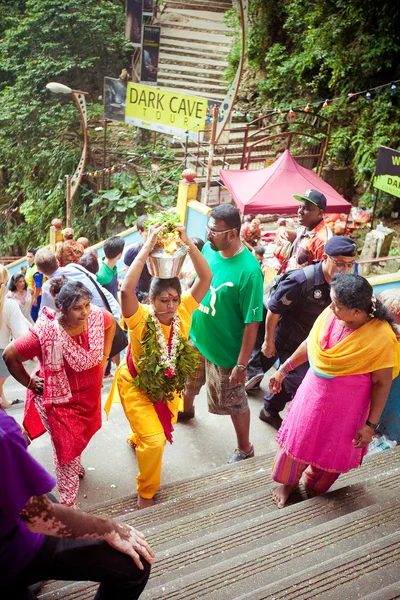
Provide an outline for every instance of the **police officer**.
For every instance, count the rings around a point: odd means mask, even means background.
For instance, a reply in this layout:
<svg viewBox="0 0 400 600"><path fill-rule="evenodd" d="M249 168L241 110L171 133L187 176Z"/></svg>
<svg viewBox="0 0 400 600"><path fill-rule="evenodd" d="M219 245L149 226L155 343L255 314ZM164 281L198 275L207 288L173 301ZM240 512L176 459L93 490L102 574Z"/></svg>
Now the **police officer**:
<svg viewBox="0 0 400 600"><path fill-rule="evenodd" d="M338 272L346 273L351 271L355 265L356 245L349 237L337 236L327 241L321 262L290 272L280 283L268 306L265 339L261 350L267 358L277 356L282 365L307 337L316 319L330 303L330 285L333 275ZM264 405L259 414L260 419L278 429L282 422L280 413L288 402L293 398L309 366L307 362L290 372L284 380L281 392L274 394L270 394L264 397Z"/></svg>

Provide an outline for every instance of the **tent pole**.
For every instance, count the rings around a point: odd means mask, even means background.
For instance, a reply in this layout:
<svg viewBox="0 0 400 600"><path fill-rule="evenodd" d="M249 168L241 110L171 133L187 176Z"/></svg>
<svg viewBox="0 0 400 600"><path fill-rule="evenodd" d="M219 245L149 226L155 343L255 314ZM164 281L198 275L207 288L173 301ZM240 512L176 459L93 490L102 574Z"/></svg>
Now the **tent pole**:
<svg viewBox="0 0 400 600"><path fill-rule="evenodd" d="M216 133L218 121L219 111L218 105L213 106L213 118L210 141L209 152L207 167L207 172L205 188L205 198L204 202L207 206L209 201L211 183L212 173L212 165L214 156L214 152L216 140Z"/></svg>
<svg viewBox="0 0 400 600"><path fill-rule="evenodd" d="M376 210L378 197L379 191L377 190L376 189L375 194L374 203L372 215L371 220L371 230L373 230L373 226L375 217Z"/></svg>

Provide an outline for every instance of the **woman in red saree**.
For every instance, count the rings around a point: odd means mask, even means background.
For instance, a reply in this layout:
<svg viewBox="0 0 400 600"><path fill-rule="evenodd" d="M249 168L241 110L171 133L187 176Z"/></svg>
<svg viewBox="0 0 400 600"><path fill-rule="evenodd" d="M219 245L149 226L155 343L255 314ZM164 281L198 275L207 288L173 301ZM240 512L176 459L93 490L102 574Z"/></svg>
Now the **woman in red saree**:
<svg viewBox="0 0 400 600"><path fill-rule="evenodd" d="M80 478L85 474L81 462L81 455L92 437L101 428L101 390L104 367L109 355L115 331L115 318L106 311L90 304L91 293L82 283L68 282L62 279L54 279L51 284L51 292L55 299L57 312L44 307L42 316L28 333L10 344L4 352L4 358L11 373L27 390L23 425L30 438L35 439L48 430L53 448L57 484L62 504L75 507ZM29 376L22 363L35 357L39 358L39 366Z"/></svg>

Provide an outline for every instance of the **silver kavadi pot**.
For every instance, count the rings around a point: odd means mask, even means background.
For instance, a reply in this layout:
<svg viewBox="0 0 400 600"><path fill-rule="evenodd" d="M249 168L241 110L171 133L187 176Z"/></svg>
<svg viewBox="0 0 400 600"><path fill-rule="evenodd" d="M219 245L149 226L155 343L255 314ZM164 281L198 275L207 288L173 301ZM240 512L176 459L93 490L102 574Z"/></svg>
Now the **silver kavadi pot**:
<svg viewBox="0 0 400 600"><path fill-rule="evenodd" d="M186 246L178 245L177 249L172 254L165 251L164 247L160 245L157 245L150 254L147 260L148 270L152 276L163 279L169 279L178 276L182 268L188 250Z"/></svg>

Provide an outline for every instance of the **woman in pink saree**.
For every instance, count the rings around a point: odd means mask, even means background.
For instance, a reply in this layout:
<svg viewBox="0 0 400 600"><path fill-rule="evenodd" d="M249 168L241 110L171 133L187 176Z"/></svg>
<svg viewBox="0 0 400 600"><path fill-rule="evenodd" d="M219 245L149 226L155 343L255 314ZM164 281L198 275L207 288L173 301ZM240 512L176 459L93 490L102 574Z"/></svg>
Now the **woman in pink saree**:
<svg viewBox="0 0 400 600"><path fill-rule="evenodd" d="M287 414L276 436L279 447L273 467L272 478L280 484L273 492L273 498L279 508L283 508L302 476L309 496L326 493L340 474L360 466L378 424L390 390L392 380L399 373L400 359L399 347L388 314L380 302L374 297L372 288L366 279L356 274L335 274L331 286L332 304L318 317L307 339L280 368L270 381L270 389L274 392L279 391L283 378L293 369L308 359L310 367L290 406Z"/></svg>

